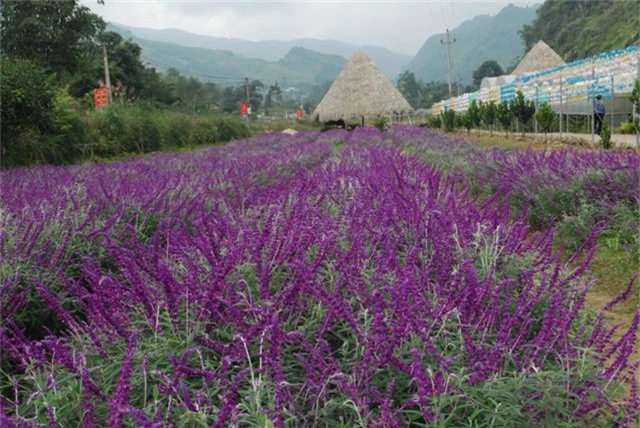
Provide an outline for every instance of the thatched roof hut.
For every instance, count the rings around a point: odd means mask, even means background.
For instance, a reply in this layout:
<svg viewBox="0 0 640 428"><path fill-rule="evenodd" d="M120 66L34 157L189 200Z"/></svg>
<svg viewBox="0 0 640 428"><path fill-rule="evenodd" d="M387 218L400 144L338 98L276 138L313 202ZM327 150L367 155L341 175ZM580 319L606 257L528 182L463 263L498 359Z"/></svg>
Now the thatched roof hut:
<svg viewBox="0 0 640 428"><path fill-rule="evenodd" d="M344 67L324 97L313 113L313 118L322 122L340 120L347 120L355 118L389 116L395 114L407 114L413 112L413 108L385 75L381 72L364 52L358 49Z"/></svg>
<svg viewBox="0 0 640 428"><path fill-rule="evenodd" d="M552 48L547 45L544 41L540 40L531 48L518 64L511 74L514 75L520 75L558 66L566 64L565 62Z"/></svg>

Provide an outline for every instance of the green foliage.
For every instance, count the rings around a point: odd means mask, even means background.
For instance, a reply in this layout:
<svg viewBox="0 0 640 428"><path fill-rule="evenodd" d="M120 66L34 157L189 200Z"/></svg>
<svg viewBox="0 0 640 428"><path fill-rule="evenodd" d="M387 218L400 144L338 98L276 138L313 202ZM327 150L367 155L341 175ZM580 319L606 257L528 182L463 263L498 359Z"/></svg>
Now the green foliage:
<svg viewBox="0 0 640 428"><path fill-rule="evenodd" d="M602 125L601 136L601 141L603 149L607 150L611 148L612 147L611 136L611 131L607 123L603 121Z"/></svg>
<svg viewBox="0 0 640 428"><path fill-rule="evenodd" d="M215 123L218 131L218 140L225 142L235 139L249 137L250 135L250 131L246 124L237 116L220 115L216 115Z"/></svg>
<svg viewBox="0 0 640 428"><path fill-rule="evenodd" d="M281 106L283 103L283 97L282 90L280 86L277 81L274 84L270 85L266 96L264 102L265 113L268 114L268 109L272 107L274 103Z"/></svg>
<svg viewBox="0 0 640 428"><path fill-rule="evenodd" d="M420 101L418 108L430 108L434 103L448 98L449 94L448 88L448 84L442 81L434 81L432 82L427 82L423 85L422 90Z"/></svg>
<svg viewBox="0 0 640 428"><path fill-rule="evenodd" d="M409 70L405 70L398 78L397 85L398 89L409 103L415 108L419 107L418 106L422 91L421 85L416 81L415 74Z"/></svg>
<svg viewBox="0 0 640 428"><path fill-rule="evenodd" d="M435 116L430 116L428 119L428 123L430 127L436 129L440 129L442 125L442 121L441 116L437 115L433 115Z"/></svg>
<svg viewBox="0 0 640 428"><path fill-rule="evenodd" d="M511 111L512 111L514 116L519 122L522 128L522 132L524 133L525 127L531 120L535 113L535 104L532 100L527 102L522 91L517 91L515 99L512 100L510 104Z"/></svg>
<svg viewBox="0 0 640 428"><path fill-rule="evenodd" d="M634 110L637 115L640 115L640 79L636 79L634 83L634 87L631 93L628 98L631 103L634 104Z"/></svg>
<svg viewBox="0 0 640 428"><path fill-rule="evenodd" d="M504 130L508 132L510 130L513 119L513 113L510 108L509 104L505 100L503 102L497 105L497 109L496 114L498 122L499 122Z"/></svg>
<svg viewBox="0 0 640 428"><path fill-rule="evenodd" d="M0 37L3 53L9 56L28 60L48 71L56 72L59 78L64 79L79 70L83 65L84 53L99 31L105 28L105 23L100 17L92 13L88 7L79 5L76 0L45 1L41 0L28 1L16 0L4 0L1 8Z"/></svg>
<svg viewBox="0 0 640 428"><path fill-rule="evenodd" d="M449 97L449 93L448 84L442 81L428 82L424 83L416 79L414 73L407 70L399 76L397 85L399 90L411 105L415 108L423 108L428 109L436 102L440 101ZM470 90L470 87L466 87L465 90Z"/></svg>
<svg viewBox="0 0 640 428"><path fill-rule="evenodd" d="M231 140L249 136L249 129L239 118L220 114L189 115L178 111L158 110L139 103L134 105L122 104L114 104L103 110L92 112L86 117L91 130L92 148L90 155L101 157L110 157L126 153L146 153L164 149L185 148Z"/></svg>
<svg viewBox="0 0 640 428"><path fill-rule="evenodd" d="M20 60L14 60L2 56L1 61L2 72L0 76L0 87L2 103L1 116L1 121L3 145L8 151L7 155L12 156L13 148L13 143L23 133L30 130L43 134L50 134L54 132L53 106L55 95L55 86L52 76L45 72L45 70L28 61Z"/></svg>
<svg viewBox="0 0 640 428"><path fill-rule="evenodd" d="M474 122L475 118L468 110L466 113L457 115L456 118L457 120L459 117L459 126L464 127L467 131L468 133L474 126Z"/></svg>
<svg viewBox="0 0 640 428"><path fill-rule="evenodd" d="M449 109L445 109L445 111L441 113L442 115L442 120L444 125L445 131L450 132L454 131L455 130L455 126L456 114L454 110Z"/></svg>
<svg viewBox="0 0 640 428"><path fill-rule="evenodd" d="M499 76L504 74L503 68L499 65L497 61L491 59L483 62L478 68L474 70L473 75L473 82L476 87L479 87L482 81L486 77L494 77Z"/></svg>
<svg viewBox="0 0 640 428"><path fill-rule="evenodd" d="M73 161L80 157L81 152L87 142L87 128L80 116L73 107L74 102L63 90L55 85L53 77L37 66L27 61L10 59L2 56L2 72L0 76L0 96L2 100L1 120L2 146L2 166L26 165L36 163L50 163L59 164Z"/></svg>
<svg viewBox="0 0 640 428"><path fill-rule="evenodd" d="M617 133L624 134L634 134L639 131L640 131L640 120L636 117L633 121L629 121L621 123L620 127L616 130Z"/></svg>
<svg viewBox="0 0 640 428"><path fill-rule="evenodd" d="M494 101L490 101L489 103L480 103L480 113L483 123L490 128L491 132L492 130L497 118L497 109L496 105Z"/></svg>
<svg viewBox="0 0 640 428"><path fill-rule="evenodd" d="M373 120L373 125L381 131L384 131L388 125L389 119L385 117L378 117Z"/></svg>
<svg viewBox="0 0 640 428"><path fill-rule="evenodd" d="M596 1L583 1L545 1L543 5L538 8L536 18L532 24L524 26L520 33L528 51L538 40L543 40L557 52L567 61L577 60L604 52L629 46L637 42L640 38L640 32L638 24L638 0Z"/></svg>
<svg viewBox="0 0 640 428"><path fill-rule="evenodd" d="M479 127L481 119L481 114L480 109L476 100L472 100L469 106L467 113L469 123L469 127L467 129Z"/></svg>
<svg viewBox="0 0 640 428"><path fill-rule="evenodd" d="M162 138L158 120L149 109L138 105L127 105L113 104L107 108L93 113L91 120L92 138L95 154L99 156L112 156L127 153L145 153L157 150L162 147Z"/></svg>
<svg viewBox="0 0 640 428"><path fill-rule="evenodd" d="M540 128L545 134L550 131L554 123L556 118L556 114L550 106L545 102L539 106L538 111L535 116L537 121Z"/></svg>

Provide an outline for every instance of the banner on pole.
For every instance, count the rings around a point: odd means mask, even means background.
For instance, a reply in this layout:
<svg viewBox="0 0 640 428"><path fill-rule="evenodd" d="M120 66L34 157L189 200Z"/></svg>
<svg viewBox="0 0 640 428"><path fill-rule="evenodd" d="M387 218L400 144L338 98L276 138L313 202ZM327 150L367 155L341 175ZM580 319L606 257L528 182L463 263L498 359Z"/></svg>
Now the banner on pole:
<svg viewBox="0 0 640 428"><path fill-rule="evenodd" d="M95 107L96 109L100 109L105 107L108 105L107 96L107 90L104 88L97 88L95 89L94 90L94 99Z"/></svg>

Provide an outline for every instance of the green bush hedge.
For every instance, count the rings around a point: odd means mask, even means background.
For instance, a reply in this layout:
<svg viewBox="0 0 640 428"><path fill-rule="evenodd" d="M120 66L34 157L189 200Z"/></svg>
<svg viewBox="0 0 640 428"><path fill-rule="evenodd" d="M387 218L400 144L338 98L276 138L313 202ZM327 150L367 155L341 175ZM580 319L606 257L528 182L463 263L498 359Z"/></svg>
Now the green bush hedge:
<svg viewBox="0 0 640 428"><path fill-rule="evenodd" d="M74 108L74 100L61 88L54 83L53 78L46 71L27 61L10 59L4 56L1 60L0 87L0 97L2 104L0 124L1 125L2 145L1 158L3 167L27 165L37 163L50 163L57 164L76 161L82 155L81 148L87 144L87 128L81 117Z"/></svg>
<svg viewBox="0 0 640 428"><path fill-rule="evenodd" d="M92 158L108 158L122 155L147 153L162 150L193 147L227 141L250 136L250 129L240 119L221 113L208 113L196 116L177 111L154 108L143 102L131 104L114 104L105 109L88 111L81 115L75 102L64 90L51 89L44 100L47 108L40 109L39 114L47 113L47 128L35 126L43 121L34 120L31 127L11 127L11 118L34 103L30 102L23 108L18 95L3 90L3 102L13 96L16 113L3 107L3 148L2 165L8 167L44 163L64 164Z"/></svg>

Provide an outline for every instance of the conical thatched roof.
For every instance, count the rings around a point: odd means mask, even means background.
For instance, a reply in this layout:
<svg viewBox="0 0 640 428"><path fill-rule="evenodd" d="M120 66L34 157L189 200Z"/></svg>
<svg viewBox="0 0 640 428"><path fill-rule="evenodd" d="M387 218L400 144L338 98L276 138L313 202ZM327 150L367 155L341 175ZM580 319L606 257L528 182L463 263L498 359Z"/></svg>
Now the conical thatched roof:
<svg viewBox="0 0 640 428"><path fill-rule="evenodd" d="M520 75L558 66L565 64L564 60L551 48L547 45L544 41L540 40L531 48L518 64L511 74L514 75Z"/></svg>
<svg viewBox="0 0 640 428"><path fill-rule="evenodd" d="M368 117L388 116L395 113L404 114L414 111L413 109L403 96L394 86L388 78L381 72L364 52L358 49L344 67L322 100L313 113L313 118L324 122L332 120L349 119L363 116Z"/></svg>

